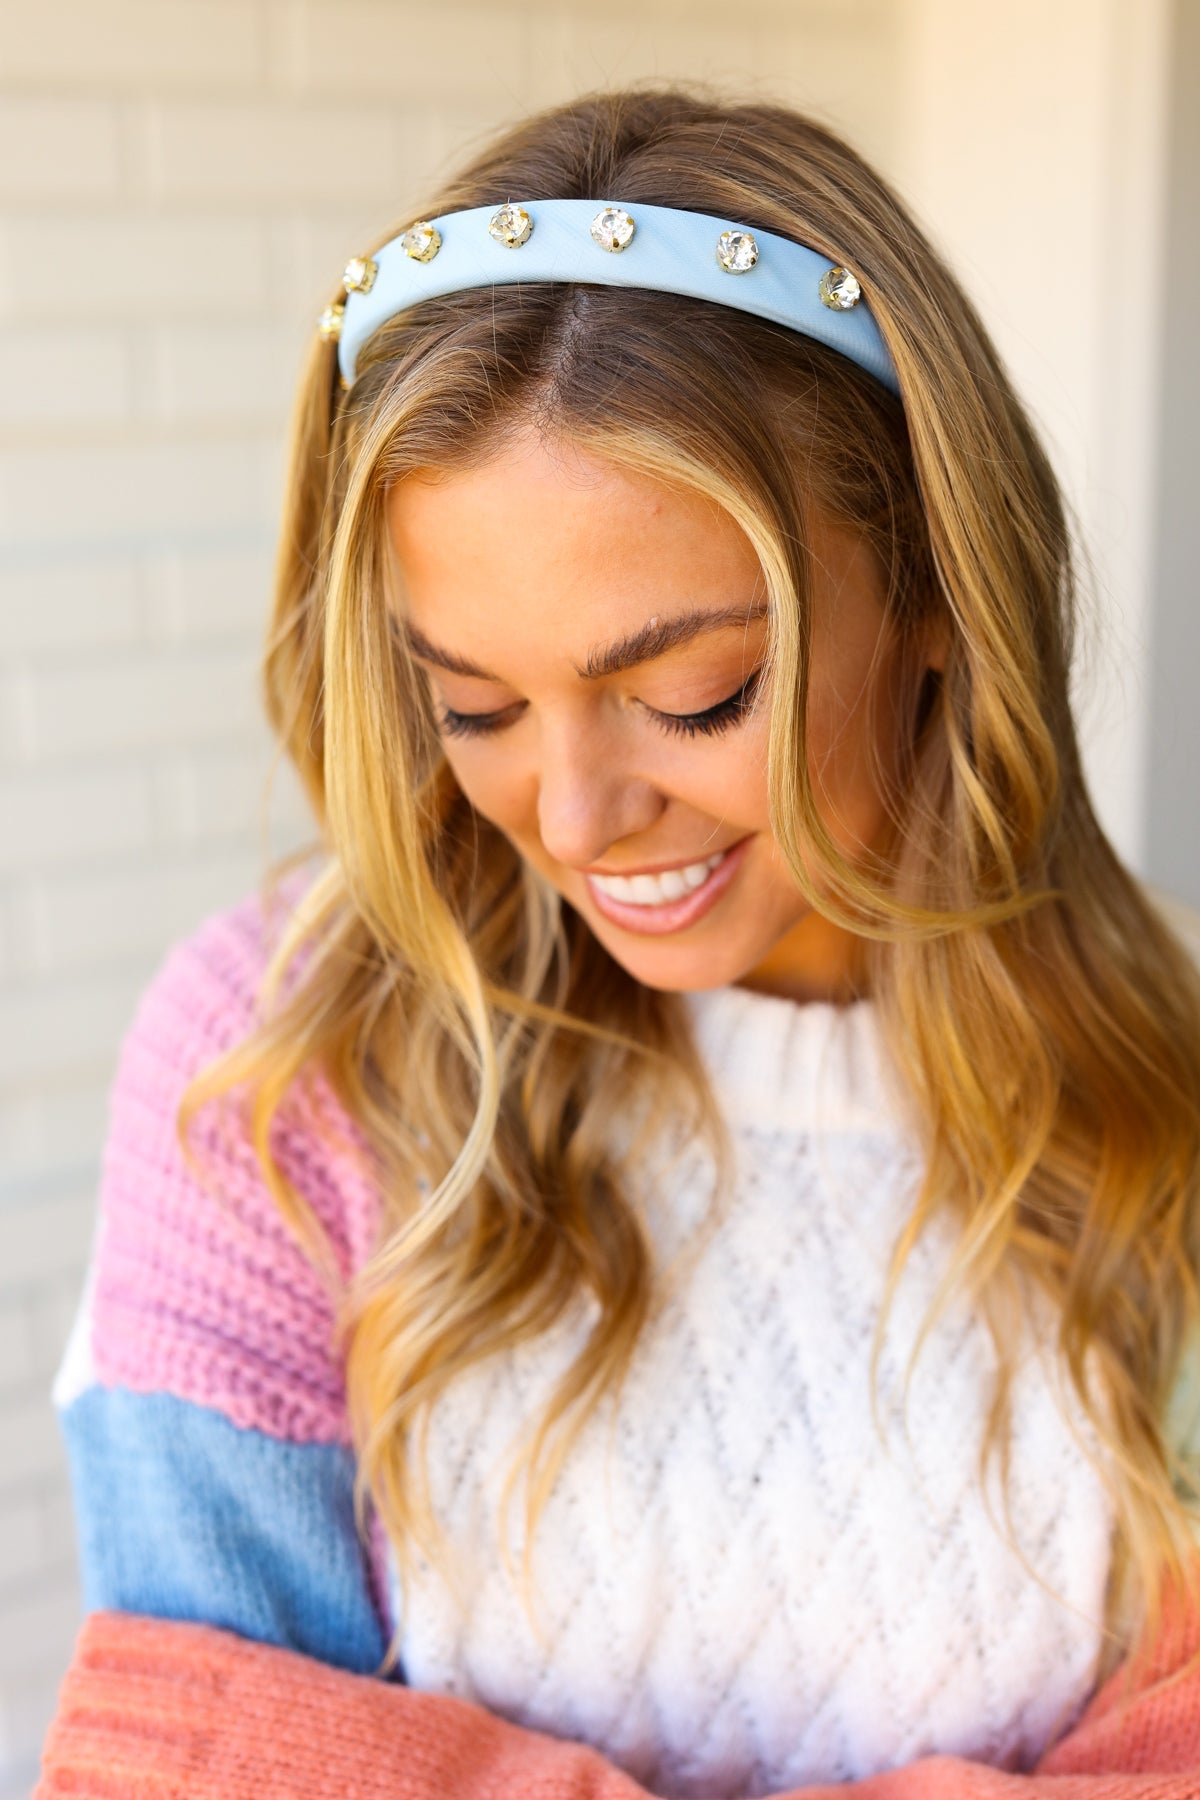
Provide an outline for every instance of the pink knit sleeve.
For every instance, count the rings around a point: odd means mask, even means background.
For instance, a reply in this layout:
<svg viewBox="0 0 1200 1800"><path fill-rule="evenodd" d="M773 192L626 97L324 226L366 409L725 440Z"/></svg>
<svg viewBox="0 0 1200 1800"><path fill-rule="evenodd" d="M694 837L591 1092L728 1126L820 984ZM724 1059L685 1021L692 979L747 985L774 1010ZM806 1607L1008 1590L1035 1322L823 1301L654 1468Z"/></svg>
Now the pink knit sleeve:
<svg viewBox="0 0 1200 1800"><path fill-rule="evenodd" d="M217 1170L216 1197L188 1169L176 1140L175 1113L190 1076L250 1032L269 939L263 903L254 897L213 917L172 950L143 996L123 1045L110 1100L110 1127L104 1155L91 1347L98 1381L142 1392L162 1392L219 1410L231 1422L296 1442L348 1442L344 1387L332 1345L333 1307L319 1277L285 1224L247 1141L232 1130L224 1106L202 1108L190 1134L204 1166ZM272 1149L331 1237L344 1274L365 1259L378 1218L378 1195L365 1142L322 1081L311 1105L288 1101L272 1132ZM331 1125L346 1148L328 1149L322 1132Z"/></svg>
<svg viewBox="0 0 1200 1800"><path fill-rule="evenodd" d="M287 909L304 885L292 877L270 906L258 893L209 918L171 949L143 993L122 1042L112 1087L91 1262L72 1344L55 1385L55 1399L70 1453L85 1602L90 1607L213 1622L362 1668L377 1665L389 1619L386 1543L374 1514L366 1557L347 1523L353 1459L332 1295L288 1227L261 1170L239 1114L221 1098L199 1109L188 1134L204 1178L189 1166L177 1137L178 1104L191 1080L256 1025L261 979ZM321 1076L289 1094L273 1123L271 1141L277 1162L323 1225L343 1276L364 1263L379 1223L380 1185L370 1146Z"/></svg>

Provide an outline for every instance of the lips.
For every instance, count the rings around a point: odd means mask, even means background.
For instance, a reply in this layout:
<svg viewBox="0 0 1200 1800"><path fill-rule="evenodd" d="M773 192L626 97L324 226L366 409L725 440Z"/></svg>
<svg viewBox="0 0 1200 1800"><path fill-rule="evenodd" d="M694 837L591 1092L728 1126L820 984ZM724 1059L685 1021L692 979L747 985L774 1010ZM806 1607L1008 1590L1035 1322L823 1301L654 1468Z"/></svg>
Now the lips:
<svg viewBox="0 0 1200 1800"><path fill-rule="evenodd" d="M673 869L627 876L591 874L590 879L599 891L618 901L642 905L657 905L681 899L701 886L724 857L723 851L701 860Z"/></svg>
<svg viewBox="0 0 1200 1800"><path fill-rule="evenodd" d="M625 877L585 875L589 895L598 912L613 923L640 935L657 935L682 930L697 922L718 901L736 875L751 840L746 838L705 860L656 874ZM677 881L683 888L682 894L671 893Z"/></svg>

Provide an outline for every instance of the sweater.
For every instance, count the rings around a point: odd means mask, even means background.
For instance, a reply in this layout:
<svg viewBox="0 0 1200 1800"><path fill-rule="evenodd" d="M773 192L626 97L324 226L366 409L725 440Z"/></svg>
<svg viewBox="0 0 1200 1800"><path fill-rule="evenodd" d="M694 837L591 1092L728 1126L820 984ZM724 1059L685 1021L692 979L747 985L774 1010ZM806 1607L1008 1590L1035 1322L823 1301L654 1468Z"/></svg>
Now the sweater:
<svg viewBox="0 0 1200 1800"><path fill-rule="evenodd" d="M555 1331L457 1380L433 1416L431 1465L437 1514L453 1552L450 1578L421 1559L405 1593L377 1528L364 1550L352 1527L353 1462L328 1300L276 1211L248 1147L201 1117L196 1136L221 1169L221 1203L196 1184L174 1145L174 1107L188 1077L248 1030L269 927L253 896L176 945L146 993L121 1050L88 1281L54 1392L72 1464L88 1627L188 1620L228 1647L255 1643L360 1679L374 1669L397 1620L410 1700L448 1700L545 1741L579 1740L658 1794L729 1796L871 1777L922 1759L959 1758L995 1768L1033 1769L1093 1697L1111 1519L1087 1431L1048 1354L1049 1322L1033 1309L1018 1379L1012 1544L998 1528L975 1471L990 1352L979 1321L954 1307L921 1353L905 1439L898 1405L905 1355L953 1246L948 1229L922 1238L900 1290L882 1373L885 1441L874 1434L864 1380L885 1262L920 1171L899 1092L883 1061L871 1007L801 1006L732 988L689 997L699 1043L738 1151L735 1195L707 1240L701 1231L713 1172L695 1145L646 1165L638 1198L666 1277L619 1408L592 1421L557 1482L533 1552L541 1616L528 1615L500 1551L496 1500L513 1431L534 1415L589 1324L586 1306ZM277 1120L276 1152L329 1231L345 1273L368 1255L380 1216L367 1143L320 1083L312 1101ZM317 1127L331 1121L343 1146L332 1151Z"/></svg>

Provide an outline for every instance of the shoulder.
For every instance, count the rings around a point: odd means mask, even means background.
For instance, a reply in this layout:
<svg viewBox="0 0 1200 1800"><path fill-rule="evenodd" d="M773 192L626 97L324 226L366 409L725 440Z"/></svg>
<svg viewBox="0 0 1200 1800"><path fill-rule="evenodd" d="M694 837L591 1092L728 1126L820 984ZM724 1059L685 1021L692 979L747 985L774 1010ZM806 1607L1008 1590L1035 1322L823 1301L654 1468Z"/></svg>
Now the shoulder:
<svg viewBox="0 0 1200 1800"><path fill-rule="evenodd" d="M335 1344L335 1301L290 1228L263 1172L240 1111L220 1101L201 1107L188 1134L203 1180L185 1158L179 1139L177 1109L192 1078L250 1035L259 1021L261 981L287 911L306 883L294 877L270 899L257 892L203 919L191 934L171 946L142 994L121 1044L110 1094L92 1256L73 1348L60 1373L58 1401L92 1383L165 1393L217 1409L232 1423L294 1440L346 1441L344 1391ZM322 1077L316 1077L301 1101L288 1096L272 1124L271 1147L276 1162L327 1231L344 1276L366 1259L378 1220L378 1192L367 1144Z"/></svg>

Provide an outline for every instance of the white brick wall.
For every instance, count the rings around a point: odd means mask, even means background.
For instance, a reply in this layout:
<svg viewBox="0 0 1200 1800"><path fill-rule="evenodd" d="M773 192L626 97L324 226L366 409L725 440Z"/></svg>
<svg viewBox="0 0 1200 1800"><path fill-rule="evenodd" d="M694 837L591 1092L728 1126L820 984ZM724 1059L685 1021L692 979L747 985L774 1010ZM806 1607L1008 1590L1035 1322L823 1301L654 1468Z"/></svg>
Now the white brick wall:
<svg viewBox="0 0 1200 1800"><path fill-rule="evenodd" d="M27 1793L79 1617L73 1531L62 1450L47 1397L86 1259L114 1053L141 989L167 944L256 882L260 865L259 799L269 751L257 710L256 663L267 597L287 407L302 347L336 274L361 237L394 218L440 161L499 121L582 88L649 75L715 77L819 107L886 162L898 117L892 74L900 0L594 0L424 5L415 0L0 0L0 1246L0 1797ZM271 843L278 852L307 831L287 770L278 777Z"/></svg>

